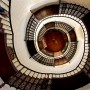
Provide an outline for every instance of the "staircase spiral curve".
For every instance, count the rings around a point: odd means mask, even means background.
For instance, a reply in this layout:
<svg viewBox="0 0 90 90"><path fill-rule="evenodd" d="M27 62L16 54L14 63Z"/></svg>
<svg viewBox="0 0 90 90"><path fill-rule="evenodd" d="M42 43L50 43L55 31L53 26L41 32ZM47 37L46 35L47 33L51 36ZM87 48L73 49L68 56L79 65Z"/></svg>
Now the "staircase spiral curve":
<svg viewBox="0 0 90 90"><path fill-rule="evenodd" d="M0 84L0 89L2 90L4 86L5 87L9 90L61 90L73 90L82 87L90 82L90 36L89 32L90 26L89 27L90 21L90 10L82 6L70 3L66 3L58 2L58 4L53 4L49 5L30 10L31 14L31 15L26 26L25 32L25 36L23 40L23 41L26 45L26 47L28 54L28 58L31 62L35 63L35 65L33 64L32 66L28 67L22 63L19 59L17 51L15 47L15 36L17 36L17 34L15 34L12 22L12 20L11 15L12 17L11 10L12 6L11 5L12 1L10 0L1 0L0 3L0 55L0 61L1 59L0 68L0 77L4 80ZM24 56L23 54L21 58L25 57ZM29 66L29 63L27 62L28 66Z"/></svg>

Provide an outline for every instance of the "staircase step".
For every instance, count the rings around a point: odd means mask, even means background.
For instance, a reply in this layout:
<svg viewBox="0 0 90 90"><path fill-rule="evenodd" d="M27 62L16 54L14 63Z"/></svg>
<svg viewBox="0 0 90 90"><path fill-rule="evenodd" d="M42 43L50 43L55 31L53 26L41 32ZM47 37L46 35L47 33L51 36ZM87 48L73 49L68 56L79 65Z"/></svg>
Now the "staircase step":
<svg viewBox="0 0 90 90"><path fill-rule="evenodd" d="M11 61L14 63L17 62L17 58L14 58L15 59Z"/></svg>
<svg viewBox="0 0 90 90"><path fill-rule="evenodd" d="M12 34L12 31L4 29L4 33L8 34Z"/></svg>
<svg viewBox="0 0 90 90"><path fill-rule="evenodd" d="M88 83L89 83L89 78L83 73L81 73L72 77L61 79L57 79L53 78L52 81L52 85L51 83L52 87L51 85L52 90L68 90L66 89L71 90L76 90L76 89L85 85ZM83 81L82 79L83 77Z"/></svg>
<svg viewBox="0 0 90 90"><path fill-rule="evenodd" d="M32 84L30 83L28 83L24 90L30 90L30 88Z"/></svg>
<svg viewBox="0 0 90 90"><path fill-rule="evenodd" d="M2 0L8 7L9 5L9 1L7 0Z"/></svg>
<svg viewBox="0 0 90 90"><path fill-rule="evenodd" d="M39 73L37 77L38 78L40 79L42 75L42 74Z"/></svg>
<svg viewBox="0 0 90 90"><path fill-rule="evenodd" d="M23 80L19 79L12 85L17 88L18 88L22 82L22 81Z"/></svg>
<svg viewBox="0 0 90 90"><path fill-rule="evenodd" d="M31 78L33 76L35 72L31 71L29 75Z"/></svg>
<svg viewBox="0 0 90 90"><path fill-rule="evenodd" d="M21 73L25 73L27 70L28 69L23 67L21 70Z"/></svg>
<svg viewBox="0 0 90 90"><path fill-rule="evenodd" d="M3 17L1 14L0 17L1 18L5 20L9 21L9 18L7 17Z"/></svg>
<svg viewBox="0 0 90 90"><path fill-rule="evenodd" d="M8 12L9 11L9 7L1 1L0 0L0 4L2 8L3 8Z"/></svg>
<svg viewBox="0 0 90 90"><path fill-rule="evenodd" d="M59 14L65 14L72 15L81 19L82 18L90 11L85 8L81 6L74 4L61 3L59 9Z"/></svg>
<svg viewBox="0 0 90 90"><path fill-rule="evenodd" d="M21 64L19 62L15 62L14 65L16 68Z"/></svg>
<svg viewBox="0 0 90 90"><path fill-rule="evenodd" d="M34 41L33 40L31 41L26 41L27 43L27 47L31 56L34 56L37 52L34 45Z"/></svg>
<svg viewBox="0 0 90 90"><path fill-rule="evenodd" d="M36 78L38 75L38 73L34 73L33 77Z"/></svg>
<svg viewBox="0 0 90 90"><path fill-rule="evenodd" d="M20 64L17 68L18 71L22 69L24 67L21 65Z"/></svg>
<svg viewBox="0 0 90 90"><path fill-rule="evenodd" d="M13 48L13 44L9 44L11 43L7 44L7 47L9 47Z"/></svg>
<svg viewBox="0 0 90 90"><path fill-rule="evenodd" d="M69 60L71 60L76 51L77 47L77 43L75 42L71 42L71 46L70 50L65 57Z"/></svg>
<svg viewBox="0 0 90 90"><path fill-rule="evenodd" d="M1 19L1 22L2 24L10 26L10 23L7 21L3 19Z"/></svg>
<svg viewBox="0 0 90 90"><path fill-rule="evenodd" d="M21 89L19 90L24 90L24 89L27 84L26 82L22 82L19 87Z"/></svg>
<svg viewBox="0 0 90 90"><path fill-rule="evenodd" d="M7 39L7 45L9 43L13 43L11 39Z"/></svg>
<svg viewBox="0 0 90 90"><path fill-rule="evenodd" d="M8 26L3 24L2 28L8 30L12 31L11 30L11 27Z"/></svg>
<svg viewBox="0 0 90 90"><path fill-rule="evenodd" d="M88 35L88 40L89 38L88 42L89 41L90 44L90 39L89 39L90 37L90 33L89 35L90 31L90 25L89 27L90 23L90 12L86 14L82 19L82 20L86 27Z"/></svg>
<svg viewBox="0 0 90 90"><path fill-rule="evenodd" d="M40 36L38 38L39 40L37 41L42 41L44 35L47 30L45 27L43 27L40 32L38 36Z"/></svg>
<svg viewBox="0 0 90 90"><path fill-rule="evenodd" d="M12 35L11 34L7 34L7 39L12 40Z"/></svg>
<svg viewBox="0 0 90 90"><path fill-rule="evenodd" d="M24 73L27 75L29 75L31 71L29 70L28 70Z"/></svg>

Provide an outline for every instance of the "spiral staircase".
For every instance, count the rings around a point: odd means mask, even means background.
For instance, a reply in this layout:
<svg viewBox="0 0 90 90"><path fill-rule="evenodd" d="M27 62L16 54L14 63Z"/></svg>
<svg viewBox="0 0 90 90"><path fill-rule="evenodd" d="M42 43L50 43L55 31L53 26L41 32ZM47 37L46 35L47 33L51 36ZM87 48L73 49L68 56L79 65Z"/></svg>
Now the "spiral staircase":
<svg viewBox="0 0 90 90"><path fill-rule="evenodd" d="M0 83L0 90L74 90L78 89L82 87L82 90L84 86L90 83L90 33L89 35L90 31L89 32L90 26L89 27L90 21L90 10L86 8L83 6L71 3L69 3L57 0L55 2L53 1L48 2L48 6L43 4L41 8L39 4L39 3L34 5L33 4L31 8L29 8L29 12L27 16L23 16L26 18L28 16L26 20L26 24L25 28L21 28L21 30L19 30L18 26L20 25L14 21L13 17L17 17L16 16L11 14L16 9L11 9L16 6L13 5L14 1L8 0L1 0L0 2L0 6L8 13L7 17L2 17L4 16L0 15L0 78L1 76ZM22 23L23 23L22 18L17 20L19 23L20 19ZM24 32L24 36L23 34L22 32ZM21 38L23 35L23 39ZM20 10L19 8L17 11ZM18 25L16 26L13 25ZM26 54L24 53L27 52Z"/></svg>

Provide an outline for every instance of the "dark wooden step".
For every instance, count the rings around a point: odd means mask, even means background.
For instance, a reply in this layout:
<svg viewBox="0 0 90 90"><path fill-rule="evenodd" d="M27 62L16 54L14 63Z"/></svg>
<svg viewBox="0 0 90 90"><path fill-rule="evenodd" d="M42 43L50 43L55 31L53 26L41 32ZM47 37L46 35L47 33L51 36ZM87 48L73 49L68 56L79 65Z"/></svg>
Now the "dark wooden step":
<svg viewBox="0 0 90 90"><path fill-rule="evenodd" d="M85 15L82 19L83 22L86 27L88 35L88 39L89 39L88 41L90 45L90 12L89 13Z"/></svg>
<svg viewBox="0 0 90 90"><path fill-rule="evenodd" d="M39 20L40 20L48 16L58 14L59 10L59 5L50 5L52 6L48 6L41 9L34 13L35 17Z"/></svg>
<svg viewBox="0 0 90 90"><path fill-rule="evenodd" d="M52 85L51 86L52 90L75 90L79 88L84 86L90 82L90 80L83 72L74 76L62 79L52 79Z"/></svg>
<svg viewBox="0 0 90 90"><path fill-rule="evenodd" d="M27 47L29 52L31 56L34 56L37 52L34 45L34 41L33 40L29 41L30 40L26 41Z"/></svg>

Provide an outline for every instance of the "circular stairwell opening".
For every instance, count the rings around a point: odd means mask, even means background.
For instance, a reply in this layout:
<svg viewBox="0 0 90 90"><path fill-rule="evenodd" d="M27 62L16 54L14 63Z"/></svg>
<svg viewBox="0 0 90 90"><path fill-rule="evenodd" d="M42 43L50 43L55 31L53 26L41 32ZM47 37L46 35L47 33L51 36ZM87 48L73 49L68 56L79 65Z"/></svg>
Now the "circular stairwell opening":
<svg viewBox="0 0 90 90"><path fill-rule="evenodd" d="M45 49L46 50L53 53L55 52L62 51L64 48L66 44L66 42L64 36L66 36L65 33L63 33L58 30L54 29L51 29L47 31L44 35L42 39L43 46ZM43 43L43 41L44 41L44 42Z"/></svg>
<svg viewBox="0 0 90 90"><path fill-rule="evenodd" d="M41 52L42 52L47 55L51 56L56 57L54 54L60 52L59 54L56 55L59 56L60 56L60 53L61 53L62 56L62 52L66 51L65 50L65 48L67 48L68 37L67 37L66 33L59 29L52 28L52 29L47 30L42 37L39 37L40 33L39 32L38 39L38 46Z"/></svg>
<svg viewBox="0 0 90 90"><path fill-rule="evenodd" d="M29 38L28 42L32 43L32 47L30 46L31 45L27 46L30 54L32 58L38 62L47 66L56 66L65 64L71 61L71 60L75 54L77 49L77 43L78 45L76 32L72 26L72 25L69 24L62 21L60 21L60 19L59 15L53 16L52 15L43 19L38 23L37 24L35 30L33 29L30 31L28 31L29 33L29 36L28 35L28 34L25 36L30 37ZM30 26L31 25L31 28L35 26L33 26L34 23L33 22L29 21L28 26ZM34 19L34 16L30 17L32 18L33 17ZM27 28L28 29L30 27L27 27ZM32 25L30 23L33 23ZM30 50L31 48L31 52Z"/></svg>

